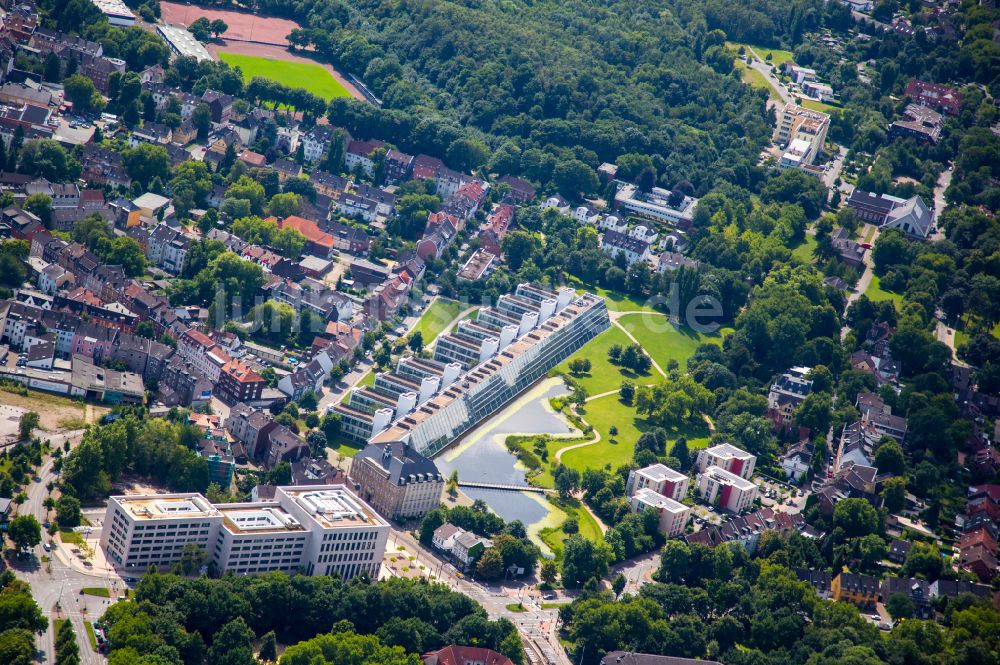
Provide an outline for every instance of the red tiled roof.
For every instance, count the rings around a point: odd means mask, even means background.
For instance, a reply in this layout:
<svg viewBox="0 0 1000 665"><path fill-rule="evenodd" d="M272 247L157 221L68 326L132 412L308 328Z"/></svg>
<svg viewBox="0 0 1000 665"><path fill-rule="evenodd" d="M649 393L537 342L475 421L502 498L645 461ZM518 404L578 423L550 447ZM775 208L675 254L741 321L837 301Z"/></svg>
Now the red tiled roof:
<svg viewBox="0 0 1000 665"><path fill-rule="evenodd" d="M262 377L243 362L237 359L233 359L224 365L221 371L231 376L240 383L255 383L265 381Z"/></svg>
<svg viewBox="0 0 1000 665"><path fill-rule="evenodd" d="M423 662L428 665L467 665L467 663L480 663L484 665L513 665L512 661L505 656L492 650L478 647L453 645L422 655Z"/></svg>
<svg viewBox="0 0 1000 665"><path fill-rule="evenodd" d="M331 235L320 230L316 223L301 217L295 216L290 216L279 222L280 229L291 228L296 230L304 236L309 241L315 244L332 248L335 242Z"/></svg>

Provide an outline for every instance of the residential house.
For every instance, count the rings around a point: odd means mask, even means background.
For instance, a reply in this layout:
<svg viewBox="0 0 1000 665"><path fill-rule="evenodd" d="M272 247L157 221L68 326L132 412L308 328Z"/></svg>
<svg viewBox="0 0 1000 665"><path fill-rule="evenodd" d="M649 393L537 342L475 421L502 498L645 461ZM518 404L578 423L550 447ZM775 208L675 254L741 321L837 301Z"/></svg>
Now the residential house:
<svg viewBox="0 0 1000 665"><path fill-rule="evenodd" d="M226 403L235 403L240 402L244 403L258 401L261 397L262 391L266 384L265 379L239 359L232 359L223 365L220 371L220 376L215 388L215 394Z"/></svg>
<svg viewBox="0 0 1000 665"><path fill-rule="evenodd" d="M602 658L601 665L721 665L719 661L677 657L673 656L624 651L610 651Z"/></svg>
<svg viewBox="0 0 1000 665"><path fill-rule="evenodd" d="M487 648L470 646L451 645L422 655L421 658L423 665L513 665L512 661L502 654Z"/></svg>
<svg viewBox="0 0 1000 665"><path fill-rule="evenodd" d="M835 576L831 582L831 599L836 602L847 602L865 608L872 608L879 600L879 580L873 576L845 572L841 572Z"/></svg>
<svg viewBox="0 0 1000 665"><path fill-rule="evenodd" d="M374 176L375 163L372 158L372 154L378 149L386 147L384 142L377 140L362 141L360 140L349 140L344 155L344 164L345 170L350 171L360 170L370 177Z"/></svg>
<svg viewBox="0 0 1000 665"><path fill-rule="evenodd" d="M958 91L953 87L912 79L907 82L904 94L917 103L937 110L948 115L958 116L961 106L961 101Z"/></svg>
<svg viewBox="0 0 1000 665"><path fill-rule="evenodd" d="M794 413L811 391L813 382L808 376L811 368L803 367L792 367L778 378L770 387L768 395L768 414L777 429L788 429L794 425Z"/></svg>
<svg viewBox="0 0 1000 665"><path fill-rule="evenodd" d="M809 473L812 468L813 456L813 445L809 439L805 439L787 448L788 449L782 457L782 466L786 479L794 482L798 482L804 479Z"/></svg>
<svg viewBox="0 0 1000 665"><path fill-rule="evenodd" d="M650 247L648 242L614 231L609 230L602 235L600 245L602 250L614 259L620 255L624 256L626 262L630 265L639 261L647 261L650 256Z"/></svg>
<svg viewBox="0 0 1000 665"><path fill-rule="evenodd" d="M450 523L446 523L433 531L432 541L432 545L437 550L451 554L454 548L456 536L466 532L459 527Z"/></svg>
<svg viewBox="0 0 1000 665"><path fill-rule="evenodd" d="M509 202L516 205L522 205L530 202L536 197L536 191L535 187L525 180L518 177L507 175L503 175L498 180L499 185L507 185L508 191L505 197L505 202Z"/></svg>
<svg viewBox="0 0 1000 665"><path fill-rule="evenodd" d="M335 241L331 235L321 230L315 222L296 216L290 216L277 222L281 229L291 228L302 234L307 241L305 250L309 253L324 258L329 258L334 254Z"/></svg>
<svg viewBox="0 0 1000 665"><path fill-rule="evenodd" d="M895 121L889 126L889 134L891 138L914 138L922 142L937 144L940 140L944 124L943 116L929 107L917 104L909 104L902 114L902 118Z"/></svg>
<svg viewBox="0 0 1000 665"><path fill-rule="evenodd" d="M461 565L463 569L467 570L473 566L485 550L493 546L492 541L468 531L466 531L456 536L452 553L456 561Z"/></svg>

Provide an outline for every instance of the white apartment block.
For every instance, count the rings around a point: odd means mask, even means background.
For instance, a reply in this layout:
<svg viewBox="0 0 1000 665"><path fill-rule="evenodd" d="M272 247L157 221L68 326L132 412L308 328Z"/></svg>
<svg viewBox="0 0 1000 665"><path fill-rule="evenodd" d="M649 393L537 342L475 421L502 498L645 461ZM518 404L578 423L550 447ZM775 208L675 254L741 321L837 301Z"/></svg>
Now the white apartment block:
<svg viewBox="0 0 1000 665"><path fill-rule="evenodd" d="M634 512L641 512L648 508L652 508L659 513L659 530L668 538L683 534L690 516L691 508L682 504L671 498L662 495L648 488L642 488L630 498L630 504Z"/></svg>
<svg viewBox="0 0 1000 665"><path fill-rule="evenodd" d="M170 565L180 560L185 545L194 544L204 549L220 574L227 571L237 574L258 574L277 571L313 575L338 575L346 580L359 575L377 576L388 536L389 524L342 484L309 486L277 487L274 500L229 504L213 504L198 493L125 496L110 497L105 516L101 544L110 562L122 568L143 571L152 565Z"/></svg>
<svg viewBox="0 0 1000 665"><path fill-rule="evenodd" d="M697 476L696 485L696 491L705 503L716 504L721 508L738 514L750 508L757 497L758 489L757 485L742 477L717 466L710 466Z"/></svg>
<svg viewBox="0 0 1000 665"><path fill-rule="evenodd" d="M661 463L656 463L641 469L630 471L626 487L626 494L631 497L644 489L649 489L663 496L668 497L678 502L682 501L688 492L690 479L686 474L679 472Z"/></svg>
<svg viewBox="0 0 1000 665"><path fill-rule="evenodd" d="M756 460L755 456L728 443L722 443L699 451L696 462L696 468L701 472L713 466L721 468L744 479L748 479L752 476Z"/></svg>
<svg viewBox="0 0 1000 665"><path fill-rule="evenodd" d="M779 118L775 139L780 146L791 146L794 141L801 140L808 144L809 148L802 157L803 164L813 165L817 156L822 152L830 122L830 116L824 113L807 109L792 102L786 104Z"/></svg>

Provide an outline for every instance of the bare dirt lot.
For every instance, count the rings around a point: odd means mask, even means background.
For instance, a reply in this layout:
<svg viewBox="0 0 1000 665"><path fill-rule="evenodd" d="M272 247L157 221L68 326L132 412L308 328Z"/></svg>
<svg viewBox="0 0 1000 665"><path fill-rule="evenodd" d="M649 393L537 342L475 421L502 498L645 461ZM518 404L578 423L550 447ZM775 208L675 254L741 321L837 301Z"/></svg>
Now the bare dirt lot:
<svg viewBox="0 0 1000 665"><path fill-rule="evenodd" d="M40 428L46 431L55 431L67 429L75 429L86 422L93 422L111 410L106 407L89 405L62 396L33 391L26 396L0 390L0 405L27 411L34 411L40 414ZM0 414L0 418L11 415L11 413Z"/></svg>
<svg viewBox="0 0 1000 665"><path fill-rule="evenodd" d="M202 7L174 2L161 2L161 20L169 24L187 26L200 17L204 17L210 20L221 19L229 26L225 36L228 40L248 41L283 46L288 46L287 35L293 30L300 27L296 22L286 19L257 16L251 13Z"/></svg>

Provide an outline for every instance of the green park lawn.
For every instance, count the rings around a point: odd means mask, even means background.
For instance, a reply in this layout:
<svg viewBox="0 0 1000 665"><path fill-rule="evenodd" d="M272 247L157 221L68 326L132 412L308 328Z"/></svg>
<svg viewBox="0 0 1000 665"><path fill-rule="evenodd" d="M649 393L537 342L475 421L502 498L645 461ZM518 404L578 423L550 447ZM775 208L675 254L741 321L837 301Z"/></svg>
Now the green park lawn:
<svg viewBox="0 0 1000 665"><path fill-rule="evenodd" d="M110 591L105 587L83 587L82 590L83 594L88 595L105 598L110 598Z"/></svg>
<svg viewBox="0 0 1000 665"><path fill-rule="evenodd" d="M707 342L721 344L723 335L731 329L723 328L714 333L708 334L698 333L686 327L678 327L668 321L667 317L642 314L629 314L621 317L618 322L633 335L646 352L657 362L664 371L668 371L669 361L676 361L683 371L686 367L686 362L695 352L698 346Z"/></svg>
<svg viewBox="0 0 1000 665"><path fill-rule="evenodd" d="M627 295L616 291L611 291L600 287L583 285L577 280L570 281L576 281L577 289L577 293L589 292L605 299L607 309L612 312L637 311L656 311L651 305L638 301Z"/></svg>
<svg viewBox="0 0 1000 665"><path fill-rule="evenodd" d="M562 463L582 471L588 468L597 469L610 465L612 469L631 461L634 453L635 444L642 433L651 429L651 425L637 414L632 406L624 403L614 394L588 401L581 413L582 417L601 434L601 442L568 451L561 458ZM707 425L699 424L677 428L667 428L668 448L677 437L687 438L689 450L706 447L709 440ZM554 450L564 445L551 445L549 459L554 461ZM610 435L611 426L618 428L615 436Z"/></svg>
<svg viewBox="0 0 1000 665"><path fill-rule="evenodd" d="M801 263L806 264L812 263L813 257L813 253L818 244L814 236L807 234L802 242L792 249L792 257Z"/></svg>
<svg viewBox="0 0 1000 665"><path fill-rule="evenodd" d="M549 526L540 530L539 537L552 552L557 560L561 560L563 543L569 535L563 531L562 525L566 518L572 515L577 518L579 529L578 533L586 539L596 543L601 541L603 537L599 526L587 510L575 499L571 499L566 502L553 496L550 500L552 514L558 526Z"/></svg>
<svg viewBox="0 0 1000 665"><path fill-rule="evenodd" d="M876 302L888 300L893 302L897 307L902 305L902 295L894 292L883 290L880 284L880 278L874 274L872 280L865 294L870 300Z"/></svg>
<svg viewBox="0 0 1000 665"><path fill-rule="evenodd" d="M615 344L626 346L632 343L621 329L613 326L589 342L569 358L556 367L555 371L569 375L587 391L590 396L618 389L622 381L627 379L640 383L648 383L652 381L652 373L640 376L611 364L608 358L608 349ZM571 374L569 370L569 361L575 358L585 358L591 360L591 369L589 373L578 375Z"/></svg>
<svg viewBox="0 0 1000 665"><path fill-rule="evenodd" d="M326 100L338 97L348 97L349 93L324 67L318 64L276 60L221 51L218 55L221 60L232 66L241 68L245 80L249 82L254 76L270 79L292 88L302 88Z"/></svg>
<svg viewBox="0 0 1000 665"><path fill-rule="evenodd" d="M454 300L439 298L432 303L423 314L414 329L414 333L420 331L425 345L427 345L450 326L464 309L462 303Z"/></svg>

